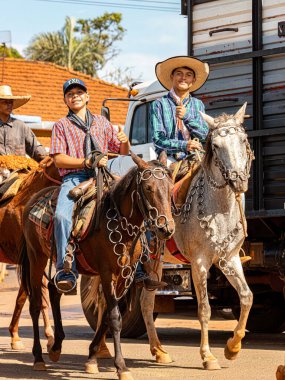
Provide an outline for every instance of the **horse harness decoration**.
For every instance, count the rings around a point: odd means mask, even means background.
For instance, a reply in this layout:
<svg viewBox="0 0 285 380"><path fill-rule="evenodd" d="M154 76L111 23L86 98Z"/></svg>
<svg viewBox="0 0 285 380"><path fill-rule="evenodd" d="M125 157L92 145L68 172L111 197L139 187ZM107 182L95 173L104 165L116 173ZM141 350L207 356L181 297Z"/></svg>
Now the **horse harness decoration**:
<svg viewBox="0 0 285 380"><path fill-rule="evenodd" d="M121 276L124 280L124 291L119 295L116 294L116 290L114 288L115 297L118 300L124 296L128 290L134 278L138 262L138 261L135 264L131 265L131 259L138 240L140 240L142 250L138 260L143 263L145 261L150 251L145 233L148 230L152 230L155 225L158 228L168 227L170 222L164 214L160 215L156 207L152 207L143 191L142 182L147 181L153 177L159 180L163 180L168 175L166 170L163 168L156 168L152 169L146 169L141 172L138 170L136 180L137 188L132 193L132 206L129 218L133 215L134 197L135 195L138 200L138 206L144 220L141 226L134 225L129 222L126 217L122 216L113 198L112 200L113 208L108 209L106 216L108 220L107 224L107 228L109 232L109 240L113 247L113 251L117 258L117 263L120 268ZM128 255L127 254L127 247L122 241L123 238L121 230L127 233L129 237L133 237L133 242Z"/></svg>
<svg viewBox="0 0 285 380"><path fill-rule="evenodd" d="M179 208L173 205L172 210L173 216L182 216L181 223L184 224L190 216L191 208L194 196L197 194L197 218L201 227L213 244L215 252L218 256L218 266L225 275L233 275L236 273L231 269L229 268L226 258L226 249L238 234L241 229L245 232L244 212L239 205L241 216L241 220L238 221L235 226L224 239L218 240L210 223L205 216L205 212L204 197L206 172L202 162L200 159L202 170L200 176L194 186L190 186L186 198L185 203ZM244 170L239 172L229 170L218 156L216 152L216 148L213 144L213 140L211 140L211 145L214 157L215 164L219 169L225 181L223 184L219 184L209 175L207 176L210 186L214 191L225 188L229 183L229 181L237 181L239 178L242 182L248 180L252 160L254 159L254 155L247 140L246 141L247 162ZM224 138L227 134L244 133L246 132L242 126L228 126L230 127L216 128L211 134L212 139L218 135ZM237 202L239 203L240 194L238 192L236 195Z"/></svg>

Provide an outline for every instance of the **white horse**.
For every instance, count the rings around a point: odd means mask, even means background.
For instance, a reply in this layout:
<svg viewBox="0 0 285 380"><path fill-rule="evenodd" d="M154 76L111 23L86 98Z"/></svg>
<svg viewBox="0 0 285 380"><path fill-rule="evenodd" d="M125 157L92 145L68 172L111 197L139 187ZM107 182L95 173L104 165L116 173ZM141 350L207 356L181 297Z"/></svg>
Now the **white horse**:
<svg viewBox="0 0 285 380"><path fill-rule="evenodd" d="M198 316L201 327L201 337L200 352L204 368L210 370L221 369L217 359L212 353L209 345L208 332L208 324L211 314L207 291L207 277L210 267L214 264L218 266L238 293L241 307L240 317L234 332L233 337L228 340L225 350L225 357L230 360L235 359L241 348L241 342L245 334L246 323L252 303L253 297L245 279L239 255L240 250L246 235L246 222L241 204L240 195L247 191L250 167L253 156L243 125L246 106L246 102L235 115L225 115L215 118L202 114L210 129L205 155L197 172L192 180L180 187L176 198L178 202L174 211L176 228L174 238L180 251L191 263L192 275L198 302ZM151 353L156 356L156 361L162 363L171 362L171 358L158 339L153 319L153 313L155 293L143 290L141 296L141 308L149 339Z"/></svg>

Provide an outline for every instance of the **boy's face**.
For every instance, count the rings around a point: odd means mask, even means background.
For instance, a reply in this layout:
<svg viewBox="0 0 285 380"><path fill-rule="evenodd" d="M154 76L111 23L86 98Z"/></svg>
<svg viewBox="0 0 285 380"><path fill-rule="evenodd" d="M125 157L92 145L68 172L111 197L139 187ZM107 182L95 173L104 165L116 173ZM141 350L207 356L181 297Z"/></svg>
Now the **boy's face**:
<svg viewBox="0 0 285 380"><path fill-rule="evenodd" d="M194 72L192 70L185 68L177 68L171 75L172 82L173 84L173 88L182 91L188 91L195 82L196 81Z"/></svg>
<svg viewBox="0 0 285 380"><path fill-rule="evenodd" d="M89 96L87 92L82 88L79 86L75 86L68 90L67 91L64 96L64 100L66 105L73 111L79 111L86 106L86 105L89 100Z"/></svg>

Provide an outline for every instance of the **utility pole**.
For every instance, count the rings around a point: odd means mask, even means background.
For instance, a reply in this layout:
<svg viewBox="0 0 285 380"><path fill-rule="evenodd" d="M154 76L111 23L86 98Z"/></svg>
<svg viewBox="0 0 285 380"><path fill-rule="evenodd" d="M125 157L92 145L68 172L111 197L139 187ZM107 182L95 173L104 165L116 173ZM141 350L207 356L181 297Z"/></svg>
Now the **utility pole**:
<svg viewBox="0 0 285 380"><path fill-rule="evenodd" d="M188 56L192 56L193 55L192 32L192 26L193 22L191 9L192 5L192 0L181 0L181 15L187 16L187 54Z"/></svg>
<svg viewBox="0 0 285 380"><path fill-rule="evenodd" d="M187 0L187 52L188 56L192 56L193 55L192 32L192 26L193 22L192 15L193 13L191 12L192 0Z"/></svg>

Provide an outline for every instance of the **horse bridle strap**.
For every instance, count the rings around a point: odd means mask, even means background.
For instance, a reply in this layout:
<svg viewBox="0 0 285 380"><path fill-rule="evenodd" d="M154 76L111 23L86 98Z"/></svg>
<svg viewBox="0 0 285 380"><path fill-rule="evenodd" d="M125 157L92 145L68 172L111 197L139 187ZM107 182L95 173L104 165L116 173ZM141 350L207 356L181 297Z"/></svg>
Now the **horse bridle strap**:
<svg viewBox="0 0 285 380"><path fill-rule="evenodd" d="M154 177L159 180L163 179L168 175L167 171L163 168L156 168L152 169L146 169L141 172L138 171L137 176L137 188L136 192L138 199L138 205L141 212L148 228L151 229L152 225L158 228L168 227L170 222L165 214L159 215L157 208L153 207L149 202L143 190L142 186L139 185L144 181L146 181L152 177ZM166 222L164 224L158 223L163 220Z"/></svg>
<svg viewBox="0 0 285 380"><path fill-rule="evenodd" d="M252 160L254 159L254 155L252 151L248 142L246 142L247 160L246 166L244 171L236 171L227 169L223 162L218 157L214 146L212 143L212 148L214 155L215 165L219 168L224 179L227 183L230 181L236 182L239 179L244 182L249 178L250 174L249 175ZM224 137L230 134L234 134L240 132L246 133L242 126L227 126L229 127L217 128L212 132L212 137L218 136Z"/></svg>

